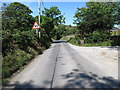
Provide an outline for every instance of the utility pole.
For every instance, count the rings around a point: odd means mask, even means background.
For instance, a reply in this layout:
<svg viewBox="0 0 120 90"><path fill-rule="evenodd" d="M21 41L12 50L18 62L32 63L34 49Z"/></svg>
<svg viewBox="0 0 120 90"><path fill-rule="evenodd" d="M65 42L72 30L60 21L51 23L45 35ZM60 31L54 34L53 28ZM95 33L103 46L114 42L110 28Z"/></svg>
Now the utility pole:
<svg viewBox="0 0 120 90"><path fill-rule="evenodd" d="M41 10L40 5L40 0L38 0L38 14L39 26L40 24L40 8Z"/></svg>
<svg viewBox="0 0 120 90"><path fill-rule="evenodd" d="M41 10L40 5L40 0L38 0L38 16L39 26L40 24L40 8ZM40 39L40 31L38 31L38 36Z"/></svg>

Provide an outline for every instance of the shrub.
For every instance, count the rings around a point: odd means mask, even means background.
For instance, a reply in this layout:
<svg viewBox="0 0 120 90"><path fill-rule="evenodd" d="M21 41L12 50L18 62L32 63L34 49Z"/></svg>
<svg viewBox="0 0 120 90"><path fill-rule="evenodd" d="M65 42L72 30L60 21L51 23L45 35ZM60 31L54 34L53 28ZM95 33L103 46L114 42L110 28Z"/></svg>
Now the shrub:
<svg viewBox="0 0 120 90"><path fill-rule="evenodd" d="M120 36L111 36L112 44L111 42L112 46L120 46Z"/></svg>
<svg viewBox="0 0 120 90"><path fill-rule="evenodd" d="M90 36L86 37L85 43L95 43L104 42L109 39L110 35L106 33L103 32L93 31L94 32L88 35Z"/></svg>
<svg viewBox="0 0 120 90"><path fill-rule="evenodd" d="M6 30L7 31L3 31L2 35L3 41L3 46L2 44L3 50L3 62L2 67L3 65L2 72L3 85L7 83L8 78L15 72L30 61L33 58L37 55L42 53L44 49L48 48L50 46L50 42L49 38L45 37L45 36L41 38L41 40L37 38L35 32L33 31L32 30L19 32L19 30L14 30L14 33L12 33Z"/></svg>
<svg viewBox="0 0 120 90"><path fill-rule="evenodd" d="M7 81L4 81L5 80L8 80L6 78L10 77L12 74L13 73L17 71L15 70L17 70L24 65L28 63L28 62L32 57L32 55L25 52L26 51L21 50L17 50L13 53L8 53L8 55L4 57L3 58L3 62L2 67L3 65L2 72L2 78L5 79L3 80L5 83Z"/></svg>

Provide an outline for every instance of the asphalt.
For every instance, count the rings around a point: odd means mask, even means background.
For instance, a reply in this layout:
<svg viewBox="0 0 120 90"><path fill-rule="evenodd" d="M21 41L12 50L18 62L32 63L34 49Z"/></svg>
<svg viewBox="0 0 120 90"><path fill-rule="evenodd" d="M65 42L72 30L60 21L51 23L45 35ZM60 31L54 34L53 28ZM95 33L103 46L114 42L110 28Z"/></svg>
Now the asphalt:
<svg viewBox="0 0 120 90"><path fill-rule="evenodd" d="M42 55L37 56L30 65L29 65L20 73L13 78L8 86L8 87L15 88L15 89L18 88L117 88L118 86L118 80L113 78L112 76L107 76L103 69L99 67L91 60L88 59L83 56L74 49L66 42L54 42L49 49L45 51Z"/></svg>

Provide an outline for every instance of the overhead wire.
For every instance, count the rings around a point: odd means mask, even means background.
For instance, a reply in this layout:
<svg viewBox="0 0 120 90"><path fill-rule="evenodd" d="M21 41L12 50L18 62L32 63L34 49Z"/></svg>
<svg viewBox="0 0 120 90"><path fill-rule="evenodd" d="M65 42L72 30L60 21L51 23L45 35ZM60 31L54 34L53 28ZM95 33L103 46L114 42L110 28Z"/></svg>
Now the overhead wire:
<svg viewBox="0 0 120 90"><path fill-rule="evenodd" d="M45 4L44 6L43 0L41 0L41 1L43 8L44 10L45 8Z"/></svg>

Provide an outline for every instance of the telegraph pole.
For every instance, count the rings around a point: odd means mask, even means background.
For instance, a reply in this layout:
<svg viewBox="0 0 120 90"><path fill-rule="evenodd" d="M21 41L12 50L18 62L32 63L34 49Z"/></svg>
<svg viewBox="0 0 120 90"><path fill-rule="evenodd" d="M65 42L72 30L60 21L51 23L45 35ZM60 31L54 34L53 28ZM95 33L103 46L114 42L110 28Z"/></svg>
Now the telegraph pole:
<svg viewBox="0 0 120 90"><path fill-rule="evenodd" d="M40 8L41 10L40 5L40 0L38 0L38 16L39 26L40 24ZM38 31L38 36L40 39L40 31Z"/></svg>
<svg viewBox="0 0 120 90"><path fill-rule="evenodd" d="M40 0L38 0L38 14L39 26L40 24L40 8L41 10L40 5Z"/></svg>

